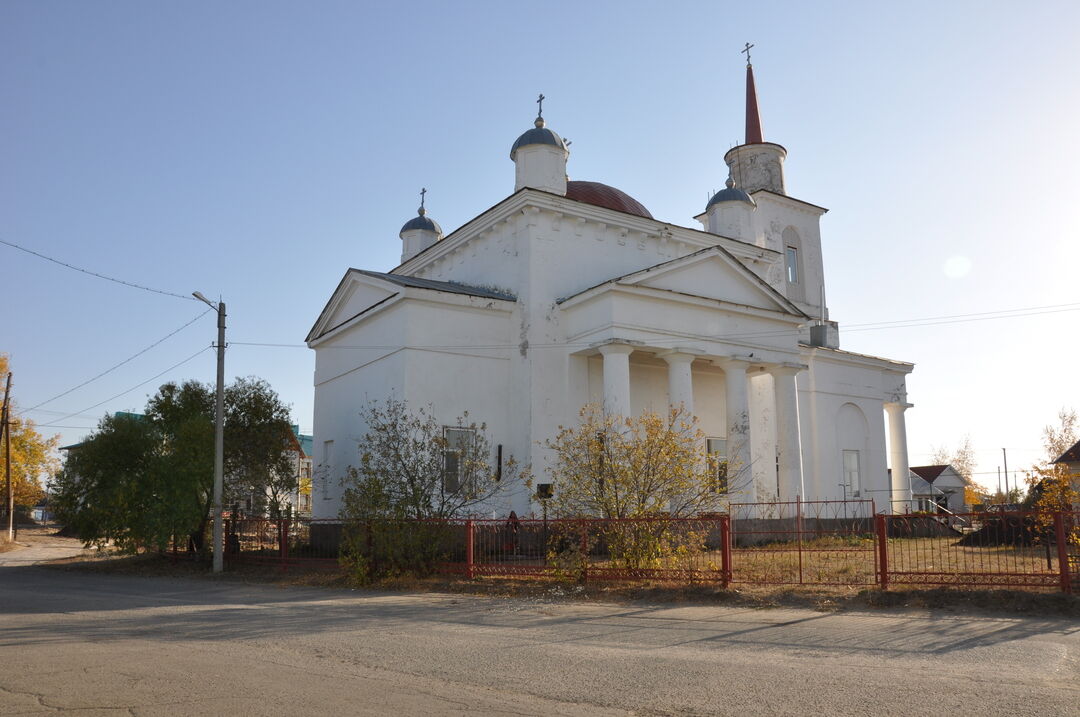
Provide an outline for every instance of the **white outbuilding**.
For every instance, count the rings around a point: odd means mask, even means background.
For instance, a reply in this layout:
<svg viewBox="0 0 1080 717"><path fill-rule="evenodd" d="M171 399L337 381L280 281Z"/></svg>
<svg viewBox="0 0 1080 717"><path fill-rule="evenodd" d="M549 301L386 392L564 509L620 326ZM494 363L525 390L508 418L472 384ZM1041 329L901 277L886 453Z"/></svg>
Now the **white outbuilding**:
<svg viewBox="0 0 1080 717"><path fill-rule="evenodd" d="M819 221L826 209L787 195L784 176L785 147L762 140L752 68L747 64L747 142L727 151L728 185L709 200L695 230L655 219L642 204L609 184L567 180L568 145L541 117L512 144L515 192L446 236L423 209L401 229L402 264L386 273L349 268L310 331L306 342L316 353L314 424L317 481L312 494L314 518L333 518L339 511L341 475L358 461L358 444L365 431L360 411L366 403L391 397L431 409L448 426L464 412L488 425L488 437L505 454L530 465L541 484L547 456L544 444L589 401L622 416L682 404L696 415L713 451L724 452L730 464L747 467L739 502L873 498L878 510L902 512L910 508L905 420L908 404L905 379L913 364L841 350L838 327L827 308ZM536 513L534 497L520 484L489 508L496 515Z"/></svg>

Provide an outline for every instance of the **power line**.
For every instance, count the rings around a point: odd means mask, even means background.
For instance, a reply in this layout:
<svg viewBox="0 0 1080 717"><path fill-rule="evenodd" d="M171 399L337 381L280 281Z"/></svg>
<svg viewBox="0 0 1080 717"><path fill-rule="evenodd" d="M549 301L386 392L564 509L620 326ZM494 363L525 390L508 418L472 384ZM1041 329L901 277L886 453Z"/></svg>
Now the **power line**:
<svg viewBox="0 0 1080 717"><path fill-rule="evenodd" d="M965 314L961 314L845 325L841 329L844 333L937 325L1012 318L1072 311L1080 311L1080 302ZM373 344L367 345L340 345L326 348L345 349L397 350L402 348L425 349L495 349L518 348L519 344L438 344L386 345ZM799 334L801 329L781 329L775 330L742 333L711 337L713 339L744 339L776 337ZM271 342L244 342L232 341L229 345L283 348L308 348L306 344L298 344ZM529 343L530 348L588 347L594 342L565 342L561 343ZM643 346L668 342L642 342ZM697 339L687 336L688 341Z"/></svg>
<svg viewBox="0 0 1080 717"><path fill-rule="evenodd" d="M0 238L1 243L59 265L88 275L130 287L150 292L187 300L197 300L192 296L184 295L154 288L108 276L73 265L48 256L41 253Z"/></svg>
<svg viewBox="0 0 1080 717"><path fill-rule="evenodd" d="M71 414L65 414L65 412L46 409L35 409L34 412L39 413L50 414L56 416L63 416L67 415L72 418ZM94 419L98 418L98 416L90 415L78 414L74 414L74 417L79 417L83 418Z"/></svg>
<svg viewBox="0 0 1080 717"><path fill-rule="evenodd" d="M32 407L21 410L20 414L35 410L53 401L77 390L108 374L147 352L194 323L212 309L207 309L180 327L136 353L104 371L89 379Z"/></svg>
<svg viewBox="0 0 1080 717"><path fill-rule="evenodd" d="M212 348L212 346L206 346L194 354L154 376L141 382L130 388L85 409L67 415L57 420L62 423L64 420L84 414L87 411L91 410L133 391L188 362L192 360L206 351Z"/></svg>

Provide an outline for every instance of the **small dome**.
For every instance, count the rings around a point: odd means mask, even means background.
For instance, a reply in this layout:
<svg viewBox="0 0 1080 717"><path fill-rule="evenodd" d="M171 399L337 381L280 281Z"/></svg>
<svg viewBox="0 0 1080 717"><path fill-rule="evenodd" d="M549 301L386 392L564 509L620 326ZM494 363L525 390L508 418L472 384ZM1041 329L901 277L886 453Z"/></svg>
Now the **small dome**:
<svg viewBox="0 0 1080 717"><path fill-rule="evenodd" d="M646 218L653 219L652 215L640 202L618 189L602 183L586 181L567 181L566 198L618 211L635 215Z"/></svg>
<svg viewBox="0 0 1080 717"><path fill-rule="evenodd" d="M433 232L441 236L442 232L441 228L438 223L426 216L426 211L422 206L418 211L418 216L411 219L403 226L399 233L402 234L407 231L414 230L424 230Z"/></svg>
<svg viewBox="0 0 1080 717"><path fill-rule="evenodd" d="M566 143L559 135L545 127L545 121L539 116L535 121L535 126L521 135L513 144L509 157L513 160L518 149L525 146L542 144L554 146L562 149L568 151Z"/></svg>
<svg viewBox="0 0 1080 717"><path fill-rule="evenodd" d="M736 187L733 179L729 177L726 181L726 188L716 193L707 203L706 211L715 204L734 201L747 203L756 208L756 203L754 199L744 191Z"/></svg>

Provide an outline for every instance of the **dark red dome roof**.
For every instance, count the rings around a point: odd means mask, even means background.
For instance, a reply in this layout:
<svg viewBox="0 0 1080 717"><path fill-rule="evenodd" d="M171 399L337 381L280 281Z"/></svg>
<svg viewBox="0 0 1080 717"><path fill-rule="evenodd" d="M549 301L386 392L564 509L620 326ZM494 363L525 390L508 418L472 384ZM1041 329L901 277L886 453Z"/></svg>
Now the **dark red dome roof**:
<svg viewBox="0 0 1080 717"><path fill-rule="evenodd" d="M651 213L639 202L621 190L602 183L586 181L567 181L566 197L572 199L594 205L643 217L653 219Z"/></svg>

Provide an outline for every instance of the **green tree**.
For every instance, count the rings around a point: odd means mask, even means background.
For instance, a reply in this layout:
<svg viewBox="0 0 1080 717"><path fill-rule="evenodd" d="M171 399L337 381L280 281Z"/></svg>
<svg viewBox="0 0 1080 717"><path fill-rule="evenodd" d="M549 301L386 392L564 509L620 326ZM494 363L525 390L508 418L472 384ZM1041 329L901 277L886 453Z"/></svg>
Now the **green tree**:
<svg viewBox="0 0 1080 717"><path fill-rule="evenodd" d="M57 512L62 521L88 544L103 546L111 541L124 550L165 546L173 536L190 535L197 550L211 516L214 470L214 391L209 385L194 381L164 384L148 402L145 417L126 414L107 416L79 448L71 452L64 470L57 481ZM236 380L226 392L225 453L225 495L234 499L251 496L259 511L270 506L280 512L281 486L295 484L296 478L286 454L289 432L288 411L266 381L249 378Z"/></svg>
<svg viewBox="0 0 1080 717"><path fill-rule="evenodd" d="M144 417L130 414L117 414L104 417L93 436L70 452L64 469L58 478L54 508L65 526L88 545L103 547L111 543L123 551L133 551L140 547L165 548L172 536L190 534L201 519L201 506L191 498L191 486L184 484L171 469L169 439L155 422Z"/></svg>
<svg viewBox="0 0 1080 717"><path fill-rule="evenodd" d="M19 416L16 402L12 396L9 408L11 460L11 474L15 508L28 508L38 503L44 495L42 483L54 474L60 465L55 453L59 440L57 434L47 439L38 432L33 421ZM0 403L4 401L10 358L5 354L0 354ZM4 488L3 471L5 446L0 441L0 493ZM5 507L0 511L6 516L6 501L0 501Z"/></svg>
<svg viewBox="0 0 1080 717"><path fill-rule="evenodd" d="M210 385L189 379L181 384L172 382L162 385L146 405L146 417L158 428L163 444L160 458L161 468L171 479L179 496L178 511L186 516L193 509L198 518L186 529L175 535L190 535L192 547L201 551L207 524L211 518L214 472L214 453L213 449L215 410L214 391Z"/></svg>
<svg viewBox="0 0 1080 717"><path fill-rule="evenodd" d="M263 380L250 377L237 379L225 392L226 421L225 446L225 472L228 477L226 503L250 497L253 510L260 513L267 512L272 517L279 517L287 507L289 496L296 493L299 479L298 472L287 452L287 440L292 430L289 408L281 402L276 392Z"/></svg>

